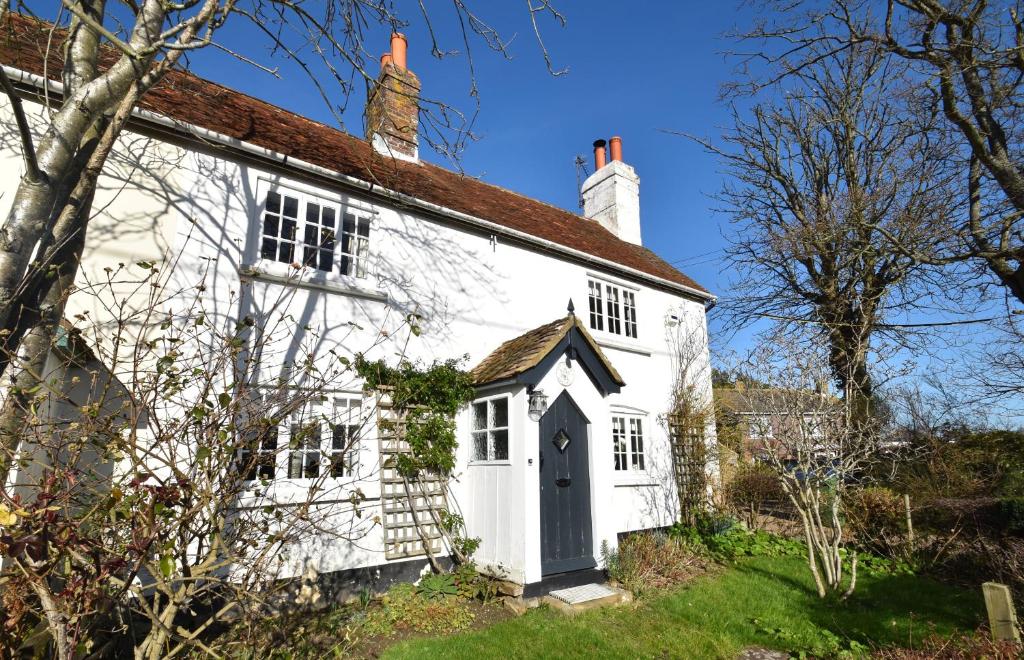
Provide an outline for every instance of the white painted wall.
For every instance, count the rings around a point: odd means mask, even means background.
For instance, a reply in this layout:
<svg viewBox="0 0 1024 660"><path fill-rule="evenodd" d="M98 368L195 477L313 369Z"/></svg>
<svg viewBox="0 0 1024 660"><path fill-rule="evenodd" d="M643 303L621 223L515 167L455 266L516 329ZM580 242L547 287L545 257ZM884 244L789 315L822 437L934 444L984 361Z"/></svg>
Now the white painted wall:
<svg viewBox="0 0 1024 660"><path fill-rule="evenodd" d="M130 133L122 141L123 168L100 182L104 192L96 206L104 209L91 229L82 280L85 284L117 264L153 258L173 265L172 286L182 289L180 304L186 304L201 281L203 301L215 322L230 323L242 317L287 319L293 329L276 347L275 355L293 357L310 350L322 361L333 351L346 356L365 350L370 358L404 356L427 361L468 355L467 367L474 365L504 341L564 315L569 298L586 320L588 274L636 288L639 340L592 332L627 384L619 394L602 399L585 377L577 379L570 391L591 420L591 460L596 551L603 540L613 547L618 532L671 524L677 516L666 427L659 420L671 403L674 337L682 326L706 339L704 304L535 250L512 245L484 233L472 233L343 192L280 176L217 156L162 145ZM480 563L502 568L514 580L540 579L536 424L526 417L526 396L518 389L511 404L510 459L507 465L469 465L468 418L461 418L462 447L455 489L471 534L481 536ZM373 211L371 276L360 280L299 276L299 282L281 282L286 266L258 261L259 209L269 185L279 185ZM615 476L612 469L610 413L617 408L646 413L648 474L627 481ZM309 561L323 571L384 563L380 527L371 527L356 545L319 539L293 553L296 566ZM338 483L326 499L340 529L351 523L351 506L339 504L357 486L370 498L363 505L371 520L379 487L377 471L366 471L360 478ZM0 165L5 173L21 172L8 104L0 105ZM17 183L15 175L0 178L0 213L4 213ZM403 317L414 312L422 316L423 335L413 338L403 328ZM103 310L81 295L73 303L102 323ZM699 356L710 397L710 373L705 340ZM279 373L285 360L275 357L262 364L268 376ZM542 385L553 401L561 389L549 374ZM362 448L368 465L377 459L376 441ZM255 277L244 275L251 265L263 273ZM286 483L277 492L286 499Z"/></svg>

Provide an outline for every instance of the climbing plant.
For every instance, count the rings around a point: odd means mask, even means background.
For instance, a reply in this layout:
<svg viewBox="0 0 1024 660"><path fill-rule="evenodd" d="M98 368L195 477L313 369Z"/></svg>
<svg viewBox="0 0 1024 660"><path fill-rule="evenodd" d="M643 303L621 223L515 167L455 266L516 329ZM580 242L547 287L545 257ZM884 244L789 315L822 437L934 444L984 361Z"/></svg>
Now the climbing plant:
<svg viewBox="0 0 1024 660"><path fill-rule="evenodd" d="M440 511L431 508L429 512L448 544L456 561L465 563L480 544L479 539L468 537L463 517L453 510L449 481L456 462L457 439L455 415L475 397L470 375L460 367L466 358L435 361L428 365L403 359L397 366L390 366L382 360L371 361L358 354L354 361L355 372L364 380L364 389L389 398L391 407L398 413L393 419L380 419L381 432L396 434L411 450L397 455L395 469L407 483L407 495L413 499L416 493L408 488L410 482L421 483L427 475L441 484L445 508ZM431 556L432 565L438 569L435 559Z"/></svg>

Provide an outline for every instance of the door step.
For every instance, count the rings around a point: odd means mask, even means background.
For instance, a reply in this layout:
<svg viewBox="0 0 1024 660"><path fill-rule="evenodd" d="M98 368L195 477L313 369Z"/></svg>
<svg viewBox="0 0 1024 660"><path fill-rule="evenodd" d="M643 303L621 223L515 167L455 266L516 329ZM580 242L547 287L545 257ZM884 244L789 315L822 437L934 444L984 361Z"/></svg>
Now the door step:
<svg viewBox="0 0 1024 660"><path fill-rule="evenodd" d="M599 607L615 605L632 601L632 596L628 591L604 584L591 583L559 590L552 591L541 599L542 602L557 610L569 615L574 615L580 612Z"/></svg>

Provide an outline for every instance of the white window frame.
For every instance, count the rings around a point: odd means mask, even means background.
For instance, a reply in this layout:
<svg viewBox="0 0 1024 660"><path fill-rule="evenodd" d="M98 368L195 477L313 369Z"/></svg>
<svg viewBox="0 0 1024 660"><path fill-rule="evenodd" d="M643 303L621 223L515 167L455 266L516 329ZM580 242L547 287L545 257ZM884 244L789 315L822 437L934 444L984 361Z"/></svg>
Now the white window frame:
<svg viewBox="0 0 1024 660"><path fill-rule="evenodd" d="M639 289L588 274L587 278L588 326L591 330L611 336L619 337L632 341L638 340L637 304L636 300Z"/></svg>
<svg viewBox="0 0 1024 660"><path fill-rule="evenodd" d="M825 434L822 424L822 415L815 413L803 413L801 421L803 431L808 438L817 440L823 438Z"/></svg>
<svg viewBox="0 0 1024 660"><path fill-rule="evenodd" d="M357 477L361 466L360 459L361 450L367 431L369 421L363 409L363 398L356 394L346 395L340 394L333 397L333 415L329 423L330 437L328 441L328 477L338 479L351 479ZM339 461L342 466L341 475L334 474L335 468ZM344 444L339 447L339 442Z"/></svg>
<svg viewBox="0 0 1024 660"><path fill-rule="evenodd" d="M477 398L470 404L468 413L470 465L511 465L512 398L508 393ZM504 400L506 408L506 418L504 426L496 425L492 411L494 402ZM505 433L506 451L506 456L502 458L496 458L495 442L496 434ZM476 409L477 405L485 405L487 417L484 428L476 428ZM485 437L487 458L483 459L477 458L477 439L481 436Z"/></svg>
<svg viewBox="0 0 1024 660"><path fill-rule="evenodd" d="M610 419L610 429L612 444L614 474L620 477L627 477L631 475L647 475L650 455L650 431L649 414L618 410L613 410Z"/></svg>
<svg viewBox="0 0 1024 660"><path fill-rule="evenodd" d="M753 440L770 439L774 438L774 431L771 422L770 416L765 414L747 413L747 434L749 438Z"/></svg>
<svg viewBox="0 0 1024 660"><path fill-rule="evenodd" d="M269 477L262 476L258 465L255 479L246 481L255 484L265 482L269 484L308 484L315 481L321 481L326 484L359 480L360 457L370 430L370 417L364 406L364 400L360 393L337 392L326 395L319 401L311 401L303 409L280 421L274 429L275 448L266 452L273 453L274 475ZM319 435L319 441L314 445L292 446L292 435L298 424L309 426L315 424ZM339 449L334 448L334 432L340 423L346 427L345 434L349 444ZM334 476L333 471L335 457L340 453L346 456L345 462L349 467L342 475ZM316 476L308 475L305 457L316 453ZM241 449L240 457L248 456L249 449ZM292 464L297 456L301 462Z"/></svg>
<svg viewBox="0 0 1024 660"><path fill-rule="evenodd" d="M264 182L259 188L259 196L255 217L257 239L254 253L259 267L275 273L298 263L305 270L326 280L349 281L364 281L373 275L374 242L377 213L361 206L280 183ZM324 247L313 247L305 242L308 227L315 230L319 239L324 240L325 232L333 229L333 233L327 235L331 243L330 270L321 269ZM285 196L297 200L295 218L286 218L295 222L294 234L283 236ZM280 250L281 242L292 245L291 261L282 260ZM317 224L308 222L308 209L314 204L320 207ZM276 213L267 207L271 193L282 197ZM264 254L265 241L275 241L275 255ZM322 222L328 209L333 215L333 228L327 228ZM314 263L306 263L306 249L318 250ZM264 231L275 218L278 222L276 234L272 236ZM348 221L353 222L354 232L345 232ZM341 270L348 263L347 271ZM347 239L349 250L345 249Z"/></svg>

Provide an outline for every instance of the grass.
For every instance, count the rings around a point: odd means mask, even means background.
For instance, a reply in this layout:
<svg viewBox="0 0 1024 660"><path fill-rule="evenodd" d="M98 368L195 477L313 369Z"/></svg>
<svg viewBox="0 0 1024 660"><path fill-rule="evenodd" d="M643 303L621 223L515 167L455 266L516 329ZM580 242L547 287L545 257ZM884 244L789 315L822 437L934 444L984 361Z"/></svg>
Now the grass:
<svg viewBox="0 0 1024 660"><path fill-rule="evenodd" d="M721 572L644 599L638 604L588 612L571 619L543 607L483 629L441 638L420 638L403 641L385 650L384 658L478 658L499 655L504 658L648 658L652 657L733 658L748 645L824 656L881 645L913 645L931 631L945 635L979 626L984 609L980 595L920 577L910 576L864 577L853 597L847 602L821 602L814 593L807 566L801 559L756 557L740 561Z"/></svg>

